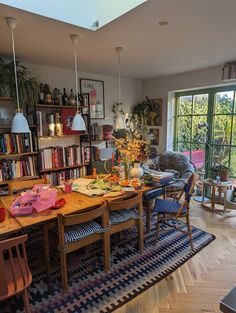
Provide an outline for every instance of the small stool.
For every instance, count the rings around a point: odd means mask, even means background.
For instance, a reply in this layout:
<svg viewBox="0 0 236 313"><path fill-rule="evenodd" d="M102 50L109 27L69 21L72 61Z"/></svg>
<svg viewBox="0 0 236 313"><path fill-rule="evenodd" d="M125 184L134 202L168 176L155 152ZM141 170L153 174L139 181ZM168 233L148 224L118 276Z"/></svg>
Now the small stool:
<svg viewBox="0 0 236 313"><path fill-rule="evenodd" d="M236 311L236 287L234 287L222 300L220 303L220 310L225 313L235 313Z"/></svg>

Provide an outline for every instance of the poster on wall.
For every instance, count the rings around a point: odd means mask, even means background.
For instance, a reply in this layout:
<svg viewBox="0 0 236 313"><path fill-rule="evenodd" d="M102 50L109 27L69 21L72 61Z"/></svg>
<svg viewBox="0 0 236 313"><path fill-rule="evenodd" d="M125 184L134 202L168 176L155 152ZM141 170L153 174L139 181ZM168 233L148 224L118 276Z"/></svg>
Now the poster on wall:
<svg viewBox="0 0 236 313"><path fill-rule="evenodd" d="M148 126L162 126L162 99L160 98L158 99L150 99L150 103L151 107L149 113L148 122Z"/></svg>
<svg viewBox="0 0 236 313"><path fill-rule="evenodd" d="M148 138L150 142L151 145L159 145L159 129L155 128L150 128L148 131Z"/></svg>
<svg viewBox="0 0 236 313"><path fill-rule="evenodd" d="M104 82L102 81L89 79L81 78L80 81L80 87L81 93L89 93L90 101L90 117L94 119L104 119L105 117L105 113L104 92Z"/></svg>

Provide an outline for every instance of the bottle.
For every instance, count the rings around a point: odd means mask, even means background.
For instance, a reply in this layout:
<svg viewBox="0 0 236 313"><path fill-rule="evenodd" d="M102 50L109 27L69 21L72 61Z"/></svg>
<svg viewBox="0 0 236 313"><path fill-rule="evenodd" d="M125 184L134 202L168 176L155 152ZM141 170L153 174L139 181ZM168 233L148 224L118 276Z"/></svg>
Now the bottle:
<svg viewBox="0 0 236 313"><path fill-rule="evenodd" d="M62 105L62 94L60 89L58 89L58 99L59 105Z"/></svg>
<svg viewBox="0 0 236 313"><path fill-rule="evenodd" d="M40 87L39 100L39 104L44 104L45 102L45 97L44 88L44 84L40 83Z"/></svg>
<svg viewBox="0 0 236 313"><path fill-rule="evenodd" d="M49 114L48 119L48 135L51 136L55 136L55 121L54 114Z"/></svg>
<svg viewBox="0 0 236 313"><path fill-rule="evenodd" d="M73 89L71 89L71 92L69 98L69 105L74 106L75 104L75 97L73 91Z"/></svg>
<svg viewBox="0 0 236 313"><path fill-rule="evenodd" d="M46 84L44 85L45 95L45 103L48 104L52 104L52 95L48 84Z"/></svg>
<svg viewBox="0 0 236 313"><path fill-rule="evenodd" d="M68 96L66 92L66 88L63 88L62 104L62 105L66 106L68 103Z"/></svg>
<svg viewBox="0 0 236 313"><path fill-rule="evenodd" d="M59 104L58 89L56 88L54 88L53 97L53 104L55 105L59 105Z"/></svg>
<svg viewBox="0 0 236 313"><path fill-rule="evenodd" d="M63 125L61 121L61 114L58 112L56 112L55 115L55 132L57 136L62 136L63 134Z"/></svg>

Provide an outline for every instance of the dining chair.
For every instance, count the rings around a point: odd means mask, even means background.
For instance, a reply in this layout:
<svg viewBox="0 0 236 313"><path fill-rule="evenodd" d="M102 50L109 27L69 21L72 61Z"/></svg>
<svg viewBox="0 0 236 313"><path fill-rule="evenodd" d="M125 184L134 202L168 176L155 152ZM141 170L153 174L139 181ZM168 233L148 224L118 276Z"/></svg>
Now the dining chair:
<svg viewBox="0 0 236 313"><path fill-rule="evenodd" d="M5 240L0 242L0 301L5 300L13 296L20 294L22 295L26 313L31 312L29 302L27 290L32 281L32 276L29 268L26 254L25 243L28 239L28 235L21 236Z"/></svg>
<svg viewBox="0 0 236 313"><path fill-rule="evenodd" d="M192 174L189 178L184 187L181 193L173 200L160 199L156 199L154 210L153 210L157 215L156 234L154 243L156 244L160 230L160 223L163 223L180 231L188 234L191 248L193 251L193 246L191 229L189 212L191 207L189 206L192 195L194 188L196 178L196 174ZM182 229L174 224L172 224L166 220L167 217L171 217L176 219L185 217L186 219L187 232ZM182 197L184 193L184 202L180 203Z"/></svg>
<svg viewBox="0 0 236 313"><path fill-rule="evenodd" d="M23 190L32 188L34 185L41 184L47 184L48 182L46 178L44 178L40 179L27 180L19 181L17 180L9 182L8 186L9 190L9 193L12 194L16 192L21 192Z"/></svg>
<svg viewBox="0 0 236 313"><path fill-rule="evenodd" d="M63 291L67 291L68 287L67 255L67 254L98 241L103 240L104 263L104 268L106 272L110 269L110 254L109 229L110 231L108 209L106 204L104 204L98 208L92 210L87 212L69 215L66 216L62 214L58 214L58 226L59 248ZM100 224L98 220L100 218L101 222Z"/></svg>
<svg viewBox="0 0 236 313"><path fill-rule="evenodd" d="M131 198L115 201L108 202L108 206L110 213L109 217L111 228L109 235L115 234L131 227L136 226L138 230L139 250L141 254L143 251L144 240L143 233L143 221L142 219L143 215L142 194L134 194Z"/></svg>

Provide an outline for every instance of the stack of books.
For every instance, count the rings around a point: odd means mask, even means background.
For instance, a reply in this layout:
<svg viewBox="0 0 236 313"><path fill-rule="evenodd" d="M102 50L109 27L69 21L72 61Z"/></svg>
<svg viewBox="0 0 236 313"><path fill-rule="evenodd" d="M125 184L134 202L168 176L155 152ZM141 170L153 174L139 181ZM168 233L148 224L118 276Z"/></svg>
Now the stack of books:
<svg viewBox="0 0 236 313"><path fill-rule="evenodd" d="M34 150L34 146L35 138L32 139L32 135L34 138L34 132L33 135L30 131L30 133L21 133L17 134L9 133L4 133L0 134L0 155L15 154L19 154L29 152L33 152Z"/></svg>
<svg viewBox="0 0 236 313"><path fill-rule="evenodd" d="M36 166L36 160L35 156L31 156L27 157L24 157L24 159L18 160L1 160L0 163L0 181L2 182L14 179L20 178L24 176L36 176L37 171Z"/></svg>
<svg viewBox="0 0 236 313"><path fill-rule="evenodd" d="M173 178L173 173L167 172L161 172L155 171L150 170L149 173L150 174L152 175L153 180L156 184L160 184L160 185L169 183Z"/></svg>

